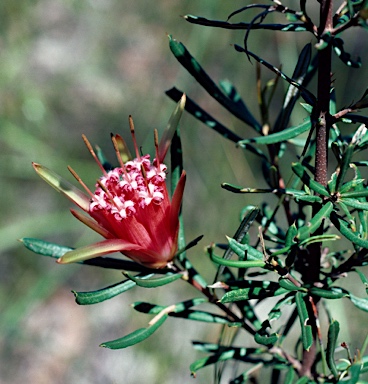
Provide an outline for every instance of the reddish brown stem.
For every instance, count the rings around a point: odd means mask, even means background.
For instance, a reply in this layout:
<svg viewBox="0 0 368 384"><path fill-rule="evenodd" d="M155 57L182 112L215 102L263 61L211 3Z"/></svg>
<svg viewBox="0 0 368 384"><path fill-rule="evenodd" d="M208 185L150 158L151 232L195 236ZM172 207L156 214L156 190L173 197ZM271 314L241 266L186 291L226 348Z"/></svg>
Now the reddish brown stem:
<svg viewBox="0 0 368 384"><path fill-rule="evenodd" d="M315 170L315 180L325 186L327 185L328 153L328 137L331 124L331 118L329 109L330 103L331 73L332 49L330 44L318 53L318 77L317 104L313 112L312 121L316 129L316 147ZM309 253L308 258L308 267L303 275L303 281L312 284L319 281L319 275L321 264L321 243L314 243L308 249ZM314 373L312 368L316 357L316 349L317 325L313 315L313 309L309 307L311 325L314 332L314 342L309 351L304 351L302 365L302 374L307 376L312 377ZM320 0L320 24L318 32L319 37L333 30L332 16L333 4L333 0ZM323 233L323 222L321 226L315 233L315 235ZM317 205L313 210L313 215L321 208Z"/></svg>

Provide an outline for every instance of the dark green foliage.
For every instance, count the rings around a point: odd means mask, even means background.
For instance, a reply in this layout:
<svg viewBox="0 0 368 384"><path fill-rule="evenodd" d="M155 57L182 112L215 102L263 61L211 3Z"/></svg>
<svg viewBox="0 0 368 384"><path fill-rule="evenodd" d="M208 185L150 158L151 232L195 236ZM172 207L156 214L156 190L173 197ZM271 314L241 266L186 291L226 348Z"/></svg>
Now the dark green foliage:
<svg viewBox="0 0 368 384"><path fill-rule="evenodd" d="M228 237L228 244L213 243L207 247L208 258L215 269L215 279L210 285L194 267L187 257L186 251L198 241L186 245L182 220L179 235L179 251L173 263L163 270L149 270L131 262L106 258L96 259L84 263L109 268L140 272L136 275L125 272L126 280L94 292L74 292L78 304L94 304L111 298L133 287L154 288L177 282L170 289L186 281L199 291L202 297L171 305L158 305L142 302L133 304L136 311L155 316L147 326L119 339L101 344L110 349L124 348L143 341L160 327L169 316L222 325L223 330L234 334L226 346L221 335L217 344L194 343L195 348L209 355L194 362L190 367L192 374L209 365L220 366L231 359L247 364L248 369L234 373L233 383L246 383L250 377L256 382L253 367L272 367L272 383L356 383L364 372L368 371L368 357L364 356L368 338L354 357L337 364L336 350L341 342L339 338L340 324L327 313L328 321L321 325L321 315L329 301L342 305L348 301L364 312L368 312L368 298L358 297L347 288L341 288L337 282L342 277L352 273L359 276L356 285L368 292L368 280L361 268L368 264L368 187L360 169L366 170L368 162L356 156L368 148L367 117L356 113L368 106L367 91L347 108L337 106L337 97L328 78L328 89L315 93L307 88L318 70L322 73L321 59L328 50L335 52L340 60L349 67L358 68L362 65L359 59L353 59L344 49L343 32L358 26L367 29L367 1L359 0L343 3L331 20L331 27L320 29L306 12L306 1L302 0L297 11L278 3L248 5L232 13L225 22L187 15L185 19L193 24L228 29L244 29L244 46L235 45L235 56L257 61L258 98L261 115L259 122L235 86L228 81L214 81L184 45L169 36L169 45L173 55L215 101L245 130L250 128L253 132L242 137L201 108L192 98L186 97L185 109L208 128L232 142L245 153L251 152L259 158L267 188L237 186L224 181L221 186L229 192L246 195L263 193L268 201L260 207L246 206L242 213L241 222L233 237ZM251 32L257 29L290 32L308 32L314 40L314 49L309 43L302 49L291 77L247 48ZM174 190L183 169L183 155L178 128L171 144L172 191ZM334 162L325 162L323 171L330 172L330 177L321 177L317 137L325 118L327 122L327 146L335 157ZM45 256L59 257L71 249L33 239L23 239L24 246ZM280 110L271 124L272 104L278 78L287 83ZM300 100L308 116L291 127L290 118ZM294 350L284 341L299 318L299 336ZM248 22L231 23L230 19L245 14L252 9L260 12ZM263 86L259 69L262 65L274 74L276 79ZM235 346L235 336L245 334L252 339L252 348ZM264 20L274 13L286 17L286 24L264 24ZM184 93L173 87L166 94L178 102ZM321 95L327 95L328 109L321 119ZM208 306L217 307L221 314L207 310ZM191 309L198 305L207 305L203 310ZM258 308L263 308L262 319L258 314ZM327 348L322 342L327 335ZM331 4L326 0L320 0L321 4ZM254 227L259 234L251 233ZM272 194L275 200L267 199Z"/></svg>

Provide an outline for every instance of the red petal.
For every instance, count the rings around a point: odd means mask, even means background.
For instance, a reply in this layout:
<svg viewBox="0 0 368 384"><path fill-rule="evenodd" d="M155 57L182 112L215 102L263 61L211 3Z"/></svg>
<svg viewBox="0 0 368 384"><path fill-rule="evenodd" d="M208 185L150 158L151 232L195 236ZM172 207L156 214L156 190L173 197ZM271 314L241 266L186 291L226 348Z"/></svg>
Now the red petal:
<svg viewBox="0 0 368 384"><path fill-rule="evenodd" d="M186 175L185 171L183 171L180 178L173 195L172 199L170 216L170 225L174 227L177 225L178 218L181 206L184 190L186 179Z"/></svg>

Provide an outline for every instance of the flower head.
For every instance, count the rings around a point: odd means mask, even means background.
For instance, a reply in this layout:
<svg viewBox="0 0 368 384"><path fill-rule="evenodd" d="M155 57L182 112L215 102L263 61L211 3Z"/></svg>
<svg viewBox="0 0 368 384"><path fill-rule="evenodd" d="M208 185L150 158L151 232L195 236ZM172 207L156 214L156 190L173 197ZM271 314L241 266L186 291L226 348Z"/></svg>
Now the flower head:
<svg viewBox="0 0 368 384"><path fill-rule="evenodd" d="M48 169L38 164L33 165L38 174L51 185L70 199L88 215L77 210L71 209L72 214L85 224L103 236L106 240L68 252L58 260L59 264L80 261L115 252L121 252L133 260L145 266L153 268L163 268L173 259L177 250L177 242L179 227L179 214L185 183L185 171L181 176L171 201L166 186L166 165L162 162L168 149L168 141L166 136L164 145L158 145L157 132L155 131L156 156L152 162L149 155L141 156L136 143L133 122L130 117L130 126L136 154L135 158L128 160L129 156L124 140L118 135L111 137L119 163L118 167L106 171L85 136L83 138L89 150L99 166L103 174L97 182L93 193L70 167L67 167L87 192L88 196Z"/></svg>

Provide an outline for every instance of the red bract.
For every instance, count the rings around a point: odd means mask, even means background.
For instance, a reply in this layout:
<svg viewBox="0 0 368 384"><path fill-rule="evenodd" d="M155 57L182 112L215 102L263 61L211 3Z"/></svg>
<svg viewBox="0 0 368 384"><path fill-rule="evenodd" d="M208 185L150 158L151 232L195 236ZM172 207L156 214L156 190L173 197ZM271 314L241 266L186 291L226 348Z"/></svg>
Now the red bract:
<svg viewBox="0 0 368 384"><path fill-rule="evenodd" d="M171 201L166 186L166 165L161 162L167 151L167 144L159 147L155 135L156 157L151 163L149 155L140 156L135 140L133 123L130 119L132 135L136 151L136 158L128 161L123 161L127 156L126 145L120 136L113 136L112 139L120 166L107 172L99 161L87 139L83 137L92 155L95 159L104 175L97 181L95 192L90 191L77 174L69 166L69 169L85 189L89 196L83 193L54 173L46 168L38 164L32 164L39 175L56 189L64 194L88 214L72 209L72 214L85 224L103 236L106 240L96 243L68 252L57 261L61 263L68 263L80 261L115 252L121 252L133 260L145 266L153 268L163 268L173 259L177 250L177 242L179 227L179 214L185 183L185 171L181 176Z"/></svg>

